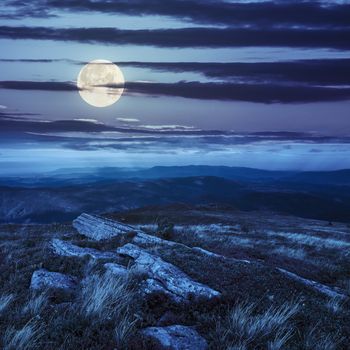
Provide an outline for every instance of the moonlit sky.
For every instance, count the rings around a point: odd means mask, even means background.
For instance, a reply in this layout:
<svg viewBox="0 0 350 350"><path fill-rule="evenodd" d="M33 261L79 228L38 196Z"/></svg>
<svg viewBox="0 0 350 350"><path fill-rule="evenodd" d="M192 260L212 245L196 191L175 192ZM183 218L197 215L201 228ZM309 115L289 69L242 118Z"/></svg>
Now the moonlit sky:
<svg viewBox="0 0 350 350"><path fill-rule="evenodd" d="M33 173L72 167L182 165L196 164L242 166L270 169L330 170L350 167L350 1L288 1L138 0L36 0L32 1L2 0L0 12L0 175ZM102 109L92 107L82 100L75 86L80 69L88 62L95 59L106 59L116 63L122 70L126 80L126 91L116 104Z"/></svg>

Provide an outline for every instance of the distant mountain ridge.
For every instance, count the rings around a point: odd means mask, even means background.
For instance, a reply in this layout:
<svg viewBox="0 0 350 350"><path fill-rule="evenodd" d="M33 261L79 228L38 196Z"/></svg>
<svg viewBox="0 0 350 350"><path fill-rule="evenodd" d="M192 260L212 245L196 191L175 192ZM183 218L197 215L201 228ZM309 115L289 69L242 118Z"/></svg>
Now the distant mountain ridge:
<svg viewBox="0 0 350 350"><path fill-rule="evenodd" d="M260 210L269 211L309 218L337 221L350 222L350 186L341 184L311 182L309 174L304 175L306 180L295 180L291 177L263 179L259 176L250 181L246 179L242 181L228 179L223 177L205 176L179 177L179 172L174 172L178 177L150 178L129 178L114 180L106 179L99 181L83 183L79 178L76 182L69 180L66 185L55 183L51 185L47 181L46 186L0 186L0 222L28 222L45 223L70 221L82 212L97 213L115 212L154 205L166 205L176 203L201 204L209 204L214 203L228 205L239 210ZM336 181L343 181L344 173L341 173L340 180L336 177ZM328 182L330 174L325 177Z"/></svg>
<svg viewBox="0 0 350 350"><path fill-rule="evenodd" d="M103 182L107 182L124 179L151 179L174 178L204 176L214 176L242 182L252 182L263 183L280 182L320 184L339 185L350 185L350 169L330 171L278 171L239 167L190 165L192 166L158 166L144 169L108 167L98 168L83 168L61 169L51 172L29 176L5 177L0 177L0 185L6 186L25 187L59 187L64 186Z"/></svg>

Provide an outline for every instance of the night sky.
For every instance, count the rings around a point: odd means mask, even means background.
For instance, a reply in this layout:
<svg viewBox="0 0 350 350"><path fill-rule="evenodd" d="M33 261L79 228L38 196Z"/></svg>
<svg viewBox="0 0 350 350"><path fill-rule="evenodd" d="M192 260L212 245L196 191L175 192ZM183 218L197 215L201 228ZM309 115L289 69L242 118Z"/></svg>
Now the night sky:
<svg viewBox="0 0 350 350"><path fill-rule="evenodd" d="M110 166L147 167L157 165L185 165L196 164L242 166L267 169L330 170L350 168L350 1L287 1L153 0L32 0L1 0L0 16L0 174L21 174L50 171L61 168ZM103 109L90 106L80 96L75 85L79 71L88 61L103 58L116 63L123 72L126 81L124 94L116 104Z"/></svg>

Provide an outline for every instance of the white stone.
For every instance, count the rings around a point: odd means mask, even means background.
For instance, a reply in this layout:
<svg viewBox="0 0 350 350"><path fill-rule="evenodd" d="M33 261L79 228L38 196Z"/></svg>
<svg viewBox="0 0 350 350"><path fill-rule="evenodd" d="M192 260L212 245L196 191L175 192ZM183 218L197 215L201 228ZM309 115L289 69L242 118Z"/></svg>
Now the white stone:
<svg viewBox="0 0 350 350"><path fill-rule="evenodd" d="M84 213L79 216L78 218L73 221L73 225L77 230L81 234L89 238L97 241L102 240L109 239L118 236L127 234L133 232L142 232L129 225L95 215L86 214Z"/></svg>
<svg viewBox="0 0 350 350"><path fill-rule="evenodd" d="M208 346L206 340L198 334L196 330L190 327L179 325L172 325L174 326L162 327L152 327L146 328L140 332L145 339L151 342L151 345L155 347L160 350L204 350L208 349Z"/></svg>
<svg viewBox="0 0 350 350"><path fill-rule="evenodd" d="M118 254L111 252L105 252L101 251L91 248L85 248L77 246L69 242L56 239L52 239L50 244L52 251L56 254L61 256L74 257L80 257L89 256L95 259L114 259L118 258Z"/></svg>
<svg viewBox="0 0 350 350"><path fill-rule="evenodd" d="M30 287L35 290L40 290L49 288L66 290L69 291L74 290L77 284L77 279L72 276L63 274L56 272L51 272L44 269L41 269L34 272L31 279L31 283Z"/></svg>

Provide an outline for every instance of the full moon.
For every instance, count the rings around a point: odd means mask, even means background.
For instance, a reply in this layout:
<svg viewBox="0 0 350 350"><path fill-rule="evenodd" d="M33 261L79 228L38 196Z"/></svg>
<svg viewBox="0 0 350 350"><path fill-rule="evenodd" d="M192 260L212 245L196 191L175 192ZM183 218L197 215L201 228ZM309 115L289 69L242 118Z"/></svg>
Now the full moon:
<svg viewBox="0 0 350 350"><path fill-rule="evenodd" d="M122 72L118 66L109 61L98 59L90 62L82 68L78 76L77 84L79 91L79 93L83 100L95 107L106 107L111 105L118 101L123 93L125 80Z"/></svg>

